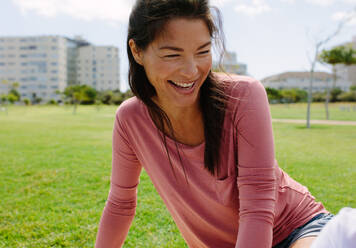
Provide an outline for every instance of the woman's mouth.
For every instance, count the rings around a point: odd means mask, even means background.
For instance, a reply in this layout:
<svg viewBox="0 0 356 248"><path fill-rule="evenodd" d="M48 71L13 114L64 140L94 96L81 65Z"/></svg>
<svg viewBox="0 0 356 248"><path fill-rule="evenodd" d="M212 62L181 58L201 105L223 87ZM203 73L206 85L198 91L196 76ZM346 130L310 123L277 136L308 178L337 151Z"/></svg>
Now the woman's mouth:
<svg viewBox="0 0 356 248"><path fill-rule="evenodd" d="M171 81L173 80L169 80L167 81L177 87L185 89L188 89L193 87L196 81L181 82Z"/></svg>

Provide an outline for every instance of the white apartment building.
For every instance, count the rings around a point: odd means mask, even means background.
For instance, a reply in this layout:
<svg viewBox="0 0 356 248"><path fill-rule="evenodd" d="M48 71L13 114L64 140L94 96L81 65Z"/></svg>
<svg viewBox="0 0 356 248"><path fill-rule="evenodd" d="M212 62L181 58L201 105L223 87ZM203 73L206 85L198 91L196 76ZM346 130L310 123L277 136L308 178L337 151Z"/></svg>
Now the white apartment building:
<svg viewBox="0 0 356 248"><path fill-rule="evenodd" d="M62 91L69 85L80 84L87 84L98 90L115 89L119 89L119 68L118 49L114 47L97 47L92 45L86 41L81 39L70 39L65 37L53 35L53 36L10 37L0 37L0 82L8 82L9 84L0 84L0 94L7 94L10 84L14 82L18 82L19 86L18 90L22 98L27 98L31 100L37 98L41 98L44 102L53 99L59 100L60 96L56 92L57 90Z"/></svg>
<svg viewBox="0 0 356 248"><path fill-rule="evenodd" d="M265 78L260 81L266 87L278 89L287 89L296 88L305 90L309 90L310 78L310 72L286 72L274 75ZM321 92L325 91L327 87L332 87L333 76L329 73L323 72L315 72L314 74L313 89L311 89L315 92ZM344 91L348 91L351 83L347 81L337 80L336 87L338 87Z"/></svg>
<svg viewBox="0 0 356 248"><path fill-rule="evenodd" d="M107 90L115 90L120 88L119 77L119 69L118 48L111 46L95 46L90 45L86 46L83 46L78 49L78 54L76 62L77 66L77 83L89 85L94 88L100 91Z"/></svg>
<svg viewBox="0 0 356 248"><path fill-rule="evenodd" d="M7 81L8 83L17 82L20 84L18 90L22 98L32 98L39 97L43 99L49 99L57 97L55 93L56 90L65 90L67 79L67 48L70 42L65 38L57 36L41 36L37 37L0 37L0 81ZM1 84L0 89L0 94L7 94L8 86Z"/></svg>
<svg viewBox="0 0 356 248"><path fill-rule="evenodd" d="M243 75L247 75L247 65L242 63L238 63L237 60L237 55L235 52L231 52L227 51L226 52L222 61L222 65L225 72L235 74ZM213 67L216 70L218 70L218 62L214 62Z"/></svg>

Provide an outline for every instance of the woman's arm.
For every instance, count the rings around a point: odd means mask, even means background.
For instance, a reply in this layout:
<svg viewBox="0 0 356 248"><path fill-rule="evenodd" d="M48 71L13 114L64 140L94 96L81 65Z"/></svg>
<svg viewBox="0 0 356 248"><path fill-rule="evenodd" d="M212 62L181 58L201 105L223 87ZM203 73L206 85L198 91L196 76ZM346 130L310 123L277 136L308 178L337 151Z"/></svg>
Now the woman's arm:
<svg viewBox="0 0 356 248"><path fill-rule="evenodd" d="M236 248L270 248L272 244L274 216L275 203L276 199L276 185L275 164L274 145L270 113L268 101L264 87L261 83L256 80L248 83L244 96L240 99L235 111L235 126L237 130L238 156L238 177L237 181L239 192L240 211L239 226Z"/></svg>
<svg viewBox="0 0 356 248"><path fill-rule="evenodd" d="M98 231L95 247L98 248L114 248L121 247L125 240L135 214L137 189L141 167L128 141L125 124L120 122L121 119L124 115L119 107L117 112L113 132L112 163L111 185L108 199L101 218Z"/></svg>

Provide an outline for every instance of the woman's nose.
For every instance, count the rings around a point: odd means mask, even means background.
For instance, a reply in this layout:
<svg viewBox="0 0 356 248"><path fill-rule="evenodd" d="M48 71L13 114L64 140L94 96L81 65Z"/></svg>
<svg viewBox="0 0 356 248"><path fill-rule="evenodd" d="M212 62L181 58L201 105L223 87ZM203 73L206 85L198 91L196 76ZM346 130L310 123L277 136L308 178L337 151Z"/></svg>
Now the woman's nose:
<svg viewBox="0 0 356 248"><path fill-rule="evenodd" d="M193 59L187 59L184 64L181 70L182 75L187 78L190 79L194 79L194 78L197 74L198 73L198 69L196 61Z"/></svg>

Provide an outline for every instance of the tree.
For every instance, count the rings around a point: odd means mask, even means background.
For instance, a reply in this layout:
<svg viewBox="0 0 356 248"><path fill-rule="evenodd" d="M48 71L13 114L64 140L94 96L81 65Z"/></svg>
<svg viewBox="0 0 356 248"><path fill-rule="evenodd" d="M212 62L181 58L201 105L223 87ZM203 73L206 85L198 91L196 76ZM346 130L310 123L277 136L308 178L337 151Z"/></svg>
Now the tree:
<svg viewBox="0 0 356 248"><path fill-rule="evenodd" d="M8 90L7 94L2 94L1 97L1 105L4 110L5 110L6 114L8 113L7 103L9 102L12 104L17 101L19 101L21 96L17 90L18 86L19 88L19 83L17 82L12 82L12 83L7 80L3 80L0 82L8 88Z"/></svg>
<svg viewBox="0 0 356 248"><path fill-rule="evenodd" d="M318 60L322 63L324 63L328 64L332 66L333 80L333 84L332 89L335 88L337 79L336 66L338 64L343 63L344 59L344 53L345 47L343 46L339 46L333 48L329 50L322 50L322 51L319 55L319 56ZM327 86L326 89L325 107L326 113L326 119L329 120L329 114L328 105L330 98L330 87Z"/></svg>
<svg viewBox="0 0 356 248"><path fill-rule="evenodd" d="M91 104L95 102L95 99L97 94L96 90L89 86L85 85L71 85L73 86L68 86L64 91L63 93L68 100L73 104L73 114L76 114L77 106L77 105L82 103L85 104Z"/></svg>
<svg viewBox="0 0 356 248"><path fill-rule="evenodd" d="M8 101L12 104L18 100L18 97L15 95L11 93L9 93L7 97Z"/></svg>
<svg viewBox="0 0 356 248"><path fill-rule="evenodd" d="M309 58L311 64L310 71L310 80L308 92L307 116L306 125L307 128L310 128L310 110L312 99L312 89L314 78L314 76L315 66L318 61L320 51L322 48L324 46L331 40L339 34L346 23L350 21L355 17L356 13L356 7L352 12L347 15L338 25L335 31L329 35L324 38L315 39L314 42L314 55L312 59Z"/></svg>
<svg viewBox="0 0 356 248"><path fill-rule="evenodd" d="M267 87L266 86L266 90L268 98L270 103L275 103L280 102L280 101L282 98L282 96L279 90L273 88Z"/></svg>

